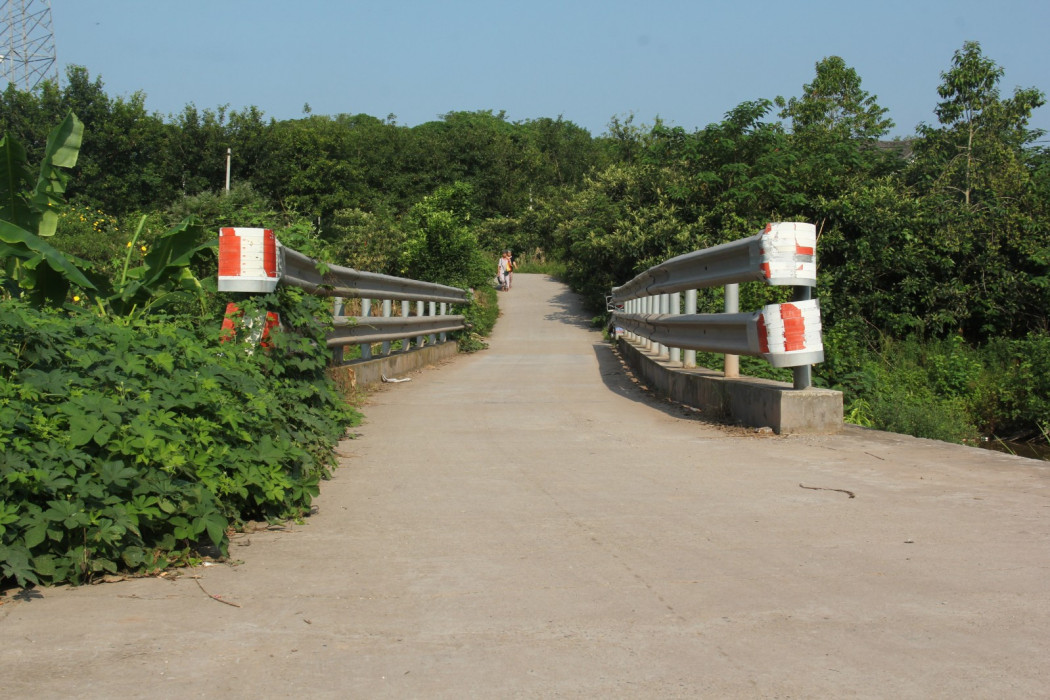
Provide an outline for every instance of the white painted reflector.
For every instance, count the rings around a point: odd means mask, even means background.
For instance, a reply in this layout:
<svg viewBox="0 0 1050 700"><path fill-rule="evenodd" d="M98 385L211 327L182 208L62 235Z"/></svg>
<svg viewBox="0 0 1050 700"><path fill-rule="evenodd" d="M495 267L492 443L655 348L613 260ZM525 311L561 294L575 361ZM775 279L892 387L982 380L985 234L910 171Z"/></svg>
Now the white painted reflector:
<svg viewBox="0 0 1050 700"><path fill-rule="evenodd" d="M762 235L761 252L761 268L766 279L771 284L787 286L796 285L803 280L816 282L816 229L813 224L794 222L768 223Z"/></svg>

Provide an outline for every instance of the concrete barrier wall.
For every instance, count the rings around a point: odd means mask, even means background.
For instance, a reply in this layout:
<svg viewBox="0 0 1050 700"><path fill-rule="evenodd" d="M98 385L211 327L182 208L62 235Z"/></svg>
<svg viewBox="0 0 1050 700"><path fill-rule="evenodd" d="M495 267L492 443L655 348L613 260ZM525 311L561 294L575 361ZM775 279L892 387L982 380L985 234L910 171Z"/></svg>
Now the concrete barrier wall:
<svg viewBox="0 0 1050 700"><path fill-rule="evenodd" d="M398 377L409 372L448 358L458 353L458 344L454 341L447 342L415 348L408 352L396 352L389 355L330 368L328 372L338 385L350 389L365 389L381 382L384 375L390 378Z"/></svg>
<svg viewBox="0 0 1050 700"><path fill-rule="evenodd" d="M704 368L686 369L679 363L671 363L664 357L658 357L622 337L618 341L619 350L636 375L655 391L676 401L702 410L707 416L719 421L753 427L769 427L779 434L804 433L835 433L842 429L843 401L841 392L814 388L796 390L789 384L751 377L725 378L719 373Z"/></svg>

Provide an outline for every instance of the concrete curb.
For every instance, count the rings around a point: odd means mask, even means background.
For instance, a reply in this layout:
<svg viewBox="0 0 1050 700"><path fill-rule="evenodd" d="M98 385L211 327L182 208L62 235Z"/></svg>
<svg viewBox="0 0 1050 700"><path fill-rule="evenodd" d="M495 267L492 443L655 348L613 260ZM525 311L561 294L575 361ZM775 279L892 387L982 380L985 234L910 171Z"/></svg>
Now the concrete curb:
<svg viewBox="0 0 1050 700"><path fill-rule="evenodd" d="M770 427L778 434L828 434L840 432L843 425L843 401L841 392L814 388L796 390L789 384L751 377L725 378L721 374L705 368L688 369L648 352L621 336L618 341L619 351L638 376L659 393L684 404L698 408L717 420L753 427Z"/></svg>
<svg viewBox="0 0 1050 700"><path fill-rule="evenodd" d="M328 373L338 385L350 389L365 389L383 382L383 376L395 377L454 356L458 353L458 343L451 340L443 343L416 348L408 352L398 352L390 355L329 368Z"/></svg>

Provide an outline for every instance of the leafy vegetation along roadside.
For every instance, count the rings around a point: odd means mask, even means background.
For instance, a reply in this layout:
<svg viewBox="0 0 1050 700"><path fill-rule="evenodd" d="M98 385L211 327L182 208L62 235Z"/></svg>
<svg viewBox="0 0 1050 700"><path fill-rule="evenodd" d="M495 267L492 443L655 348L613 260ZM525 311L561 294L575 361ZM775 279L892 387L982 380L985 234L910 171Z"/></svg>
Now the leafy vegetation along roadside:
<svg viewBox="0 0 1050 700"><path fill-rule="evenodd" d="M333 390L324 373L327 358L320 332L274 334L270 351L247 352L252 346L237 342L220 343L218 332L202 332L170 318L117 320L31 307L11 299L0 307L0 458L0 559L3 577L25 583L83 583L118 569L145 573L188 560L201 544L211 544L226 554L228 528L245 521L304 516L332 464L332 447L355 417ZM285 322L309 329L314 324L305 314L310 298L280 305Z"/></svg>
<svg viewBox="0 0 1050 700"><path fill-rule="evenodd" d="M246 318L256 317L262 309L280 312L285 331L272 330L263 349L246 342L244 323L231 336L220 333L219 319L202 311L218 302L191 270L213 247L197 243L201 228L189 219L156 238L148 251L136 251L141 225L109 275L50 245L69 167L74 164L83 128L72 114L52 134L37 178L31 178L20 144L5 136L0 145L0 250L2 293L0 297L0 584L86 583L110 571L149 572L186 561L208 546L226 554L228 529L246 520L303 516L333 463L333 446L358 415L342 400L325 372L329 360L320 301L291 290L241 303Z"/></svg>

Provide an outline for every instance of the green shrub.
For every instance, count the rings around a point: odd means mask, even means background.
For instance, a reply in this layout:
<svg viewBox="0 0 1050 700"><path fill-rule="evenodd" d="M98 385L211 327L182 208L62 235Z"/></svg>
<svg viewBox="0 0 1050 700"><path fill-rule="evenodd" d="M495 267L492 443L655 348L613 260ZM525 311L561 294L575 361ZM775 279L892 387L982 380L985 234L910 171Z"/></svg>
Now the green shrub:
<svg viewBox="0 0 1050 700"><path fill-rule="evenodd" d="M228 527L244 520L303 516L332 464L332 447L356 415L341 401L326 377L327 349L316 341L324 331L313 320L310 301L284 294L260 301L282 311L282 320L296 332L273 333L268 351L246 352L252 347L237 340L220 345L218 329L202 331L171 318L108 318L33 308L10 299L0 305L0 577L20 584L83 583L115 570L146 572L182 561L206 544L226 552ZM255 304L244 304L250 317Z"/></svg>
<svg viewBox="0 0 1050 700"><path fill-rule="evenodd" d="M1050 426L1050 333L1033 333L1022 339L996 339L987 344L981 351L983 369L978 390L973 398L973 409L979 426L985 434L1021 438L1045 436L1043 426Z"/></svg>

